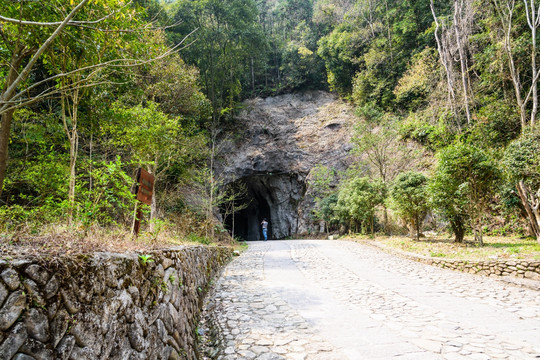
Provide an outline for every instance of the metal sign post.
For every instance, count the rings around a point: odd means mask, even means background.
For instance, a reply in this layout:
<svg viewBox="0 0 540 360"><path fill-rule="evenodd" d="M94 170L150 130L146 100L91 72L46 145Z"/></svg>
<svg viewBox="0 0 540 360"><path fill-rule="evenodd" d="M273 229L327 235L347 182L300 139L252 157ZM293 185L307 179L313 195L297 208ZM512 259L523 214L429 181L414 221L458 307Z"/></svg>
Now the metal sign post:
<svg viewBox="0 0 540 360"><path fill-rule="evenodd" d="M153 193L155 177L153 175L141 168L139 168L137 172L137 185L135 188L136 200L139 200L136 204L135 215L133 226L133 233L135 237L138 236L139 231L140 227L140 222L142 218L142 210L139 202L143 203L150 206L152 202Z"/></svg>

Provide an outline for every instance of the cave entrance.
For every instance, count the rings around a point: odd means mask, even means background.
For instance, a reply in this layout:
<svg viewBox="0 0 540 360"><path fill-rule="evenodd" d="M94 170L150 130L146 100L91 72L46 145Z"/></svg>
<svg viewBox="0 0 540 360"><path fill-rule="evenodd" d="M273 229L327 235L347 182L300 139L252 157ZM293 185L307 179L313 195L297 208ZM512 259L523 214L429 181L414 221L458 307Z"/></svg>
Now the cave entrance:
<svg viewBox="0 0 540 360"><path fill-rule="evenodd" d="M247 241L263 240L262 230L260 224L265 217L268 221L268 239L281 239L296 233L298 224L298 203L304 192L303 182L298 181L296 177L289 174L273 175L263 174L248 176L229 184L229 188L238 189L244 187L245 196L238 200L236 207L244 203L244 208L239 211L235 211L234 215L227 214L223 211L225 227L232 234L234 227L234 236Z"/></svg>

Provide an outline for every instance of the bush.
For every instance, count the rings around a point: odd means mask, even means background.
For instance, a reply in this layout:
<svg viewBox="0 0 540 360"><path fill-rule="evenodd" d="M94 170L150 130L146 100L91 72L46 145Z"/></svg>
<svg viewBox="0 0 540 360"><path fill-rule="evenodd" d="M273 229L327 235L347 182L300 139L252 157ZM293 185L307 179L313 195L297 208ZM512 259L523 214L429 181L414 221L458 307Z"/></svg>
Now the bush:
<svg viewBox="0 0 540 360"><path fill-rule="evenodd" d="M463 143L457 143L441 150L437 155L438 162L431 180L428 186L428 191L433 208L449 221L455 236L456 242L462 242L466 228L467 221L473 231L477 241L482 245L482 220L495 189L499 176L499 171L494 161L482 150L474 146Z"/></svg>
<svg viewBox="0 0 540 360"><path fill-rule="evenodd" d="M533 235L540 241L540 215L538 212L538 205L540 202L540 132L531 131L513 142L506 148L502 162L509 187L515 188L519 197L521 205L527 216L529 222L530 232Z"/></svg>
<svg viewBox="0 0 540 360"><path fill-rule="evenodd" d="M366 177L361 178L354 178L350 180L340 189L335 207L336 214L340 221L350 229L354 226L356 232L360 226L360 231L364 234L370 231L373 235L375 220L375 213L377 206L382 205L384 199L383 194L383 184L378 181L372 181Z"/></svg>
<svg viewBox="0 0 540 360"><path fill-rule="evenodd" d="M428 178L422 174L413 171L399 174L394 181L390 191L390 207L396 211L398 215L404 219L410 226L411 236L415 230L416 241L420 237L421 225L428 209L427 200L427 194L426 187Z"/></svg>
<svg viewBox="0 0 540 360"><path fill-rule="evenodd" d="M85 226L89 226L93 224L106 225L114 225L118 223L130 223L136 200L131 190L134 183L133 179L123 170L124 165L118 156L115 161L109 162L94 162L91 170L88 174L82 175L77 183L76 212L77 219ZM93 185L90 187L90 180Z"/></svg>

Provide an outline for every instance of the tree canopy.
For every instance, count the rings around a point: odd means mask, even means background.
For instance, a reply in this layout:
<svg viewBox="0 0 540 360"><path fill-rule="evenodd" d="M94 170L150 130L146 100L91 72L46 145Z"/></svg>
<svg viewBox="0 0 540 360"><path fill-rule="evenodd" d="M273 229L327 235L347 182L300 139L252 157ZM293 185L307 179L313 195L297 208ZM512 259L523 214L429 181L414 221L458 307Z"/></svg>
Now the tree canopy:
<svg viewBox="0 0 540 360"><path fill-rule="evenodd" d="M205 224L203 234L213 233L219 187L214 172L216 138L224 129L235 132L235 115L247 98L316 89L334 92L356 108L353 170L340 175L316 166L310 185L314 201L314 221L325 221L328 227L391 232L393 217L414 218L418 234L424 214L432 214L440 224L448 224L460 242L470 229L478 241L495 226L491 218L518 224L512 228L540 239L538 145L538 83L540 71L537 58L538 1L492 0L427 1L411 0L230 0L124 1L102 0L55 0L46 2L24 1L0 3L0 197L4 227L16 226L33 216L50 222L127 224L133 203L129 192L136 167L143 166L156 175L157 203L152 206L152 216L178 214L180 209L193 211L193 217ZM183 196L193 190L197 181L202 189L211 183L208 199L199 196L200 203L209 204L202 213ZM98 205L105 196L110 200L110 208Z"/></svg>

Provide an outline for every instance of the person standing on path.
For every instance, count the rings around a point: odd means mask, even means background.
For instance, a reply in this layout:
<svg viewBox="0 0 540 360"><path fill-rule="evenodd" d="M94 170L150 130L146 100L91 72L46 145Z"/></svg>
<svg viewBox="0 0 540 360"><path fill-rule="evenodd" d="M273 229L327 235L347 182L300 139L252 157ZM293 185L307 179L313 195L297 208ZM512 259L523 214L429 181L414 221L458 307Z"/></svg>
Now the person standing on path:
<svg viewBox="0 0 540 360"><path fill-rule="evenodd" d="M268 223L267 219L265 217L261 223L263 236L264 236L264 241L267 241Z"/></svg>

